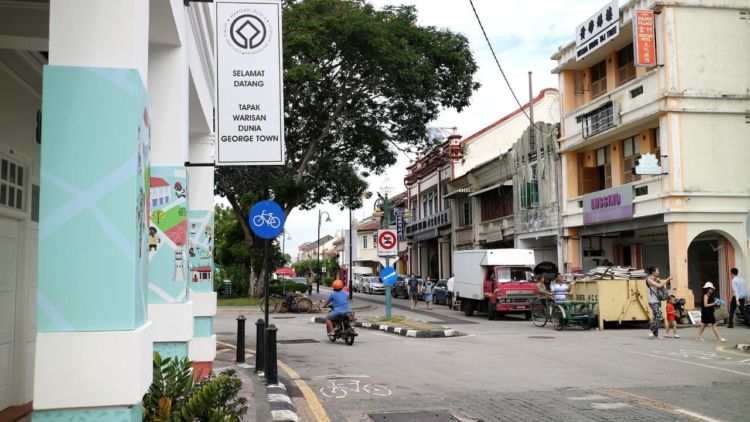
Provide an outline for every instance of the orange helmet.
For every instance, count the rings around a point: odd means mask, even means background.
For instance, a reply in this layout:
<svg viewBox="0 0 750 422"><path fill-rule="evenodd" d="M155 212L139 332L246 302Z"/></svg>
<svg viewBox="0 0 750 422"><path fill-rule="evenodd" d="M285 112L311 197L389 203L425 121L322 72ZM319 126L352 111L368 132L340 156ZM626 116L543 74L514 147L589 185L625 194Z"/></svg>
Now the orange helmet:
<svg viewBox="0 0 750 422"><path fill-rule="evenodd" d="M341 290L344 286L344 284L342 280L338 279L332 283L332 288L335 290Z"/></svg>

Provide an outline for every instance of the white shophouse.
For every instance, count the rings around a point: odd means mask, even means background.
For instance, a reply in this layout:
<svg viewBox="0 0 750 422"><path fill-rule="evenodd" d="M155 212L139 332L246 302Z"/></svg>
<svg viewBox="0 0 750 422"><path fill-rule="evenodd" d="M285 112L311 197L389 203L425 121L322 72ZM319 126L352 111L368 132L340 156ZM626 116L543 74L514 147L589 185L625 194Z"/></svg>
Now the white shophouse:
<svg viewBox="0 0 750 422"><path fill-rule="evenodd" d="M190 358L199 372L211 369L217 342L211 327L217 304L209 276L192 283L188 276L191 265L176 265L175 256L188 256L187 249L199 244L209 250L211 240L200 236L213 226L213 168L187 166L187 162L213 162L213 4L163 0L25 0L0 2L0 308L0 420L13 419L33 409L33 420L76 420L96 414L99 420L140 420L140 400L151 382L152 353ZM150 225L163 240L157 251L147 252ZM150 176L166 182L153 196L149 188ZM188 234L190 222L201 228ZM181 196L169 193L176 186Z"/></svg>

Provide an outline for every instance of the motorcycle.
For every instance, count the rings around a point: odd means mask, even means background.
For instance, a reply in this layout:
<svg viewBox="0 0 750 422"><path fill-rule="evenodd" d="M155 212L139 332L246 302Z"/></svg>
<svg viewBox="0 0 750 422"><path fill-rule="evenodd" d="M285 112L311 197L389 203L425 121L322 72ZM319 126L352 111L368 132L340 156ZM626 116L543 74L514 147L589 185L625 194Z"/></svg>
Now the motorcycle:
<svg viewBox="0 0 750 422"><path fill-rule="evenodd" d="M351 346L354 342L354 338L357 334L354 329L353 324L356 319L354 312L350 312L345 315L338 316L334 321L334 335L328 335L329 341L334 342L338 339L343 339L347 345Z"/></svg>

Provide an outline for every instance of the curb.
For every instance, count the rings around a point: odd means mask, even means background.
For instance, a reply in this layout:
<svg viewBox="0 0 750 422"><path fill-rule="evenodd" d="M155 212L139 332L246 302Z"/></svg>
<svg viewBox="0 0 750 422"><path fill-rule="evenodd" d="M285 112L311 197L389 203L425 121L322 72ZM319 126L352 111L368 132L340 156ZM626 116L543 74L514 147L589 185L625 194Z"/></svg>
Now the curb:
<svg viewBox="0 0 750 422"><path fill-rule="evenodd" d="M291 401L284 384L280 383L272 385L267 385L266 390L272 418L273 421L295 422L299 422L300 420L296 412L296 408Z"/></svg>
<svg viewBox="0 0 750 422"><path fill-rule="evenodd" d="M458 332L452 329L440 330L417 330L383 324L376 324L365 322L355 322L353 326L357 327L383 331L396 334L407 337L420 338L435 338L452 337L460 335ZM327 319L319 317L311 317L311 323L325 323Z"/></svg>

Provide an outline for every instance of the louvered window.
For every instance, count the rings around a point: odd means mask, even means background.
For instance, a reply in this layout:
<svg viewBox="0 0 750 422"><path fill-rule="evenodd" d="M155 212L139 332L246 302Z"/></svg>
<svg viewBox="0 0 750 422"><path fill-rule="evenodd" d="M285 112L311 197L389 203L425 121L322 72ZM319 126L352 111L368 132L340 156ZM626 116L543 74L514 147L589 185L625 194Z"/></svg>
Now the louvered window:
<svg viewBox="0 0 750 422"><path fill-rule="evenodd" d="M24 210L25 192L24 186L26 174L25 167L19 163L6 158L0 158L0 206L11 208L19 210Z"/></svg>
<svg viewBox="0 0 750 422"><path fill-rule="evenodd" d="M623 84L635 78L636 74L634 63L634 59L633 44L631 44L622 49L617 52L618 83L618 86Z"/></svg>
<svg viewBox="0 0 750 422"><path fill-rule="evenodd" d="M641 179L640 175L636 175L633 171L633 168L638 164L638 160L640 156L640 143L637 136L623 140L623 183L630 183Z"/></svg>
<svg viewBox="0 0 750 422"><path fill-rule="evenodd" d="M607 86L606 63L605 61L602 61L592 66L590 70L591 78L590 87L592 98L595 98L607 92Z"/></svg>

